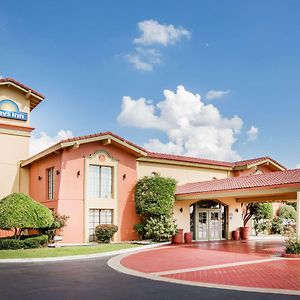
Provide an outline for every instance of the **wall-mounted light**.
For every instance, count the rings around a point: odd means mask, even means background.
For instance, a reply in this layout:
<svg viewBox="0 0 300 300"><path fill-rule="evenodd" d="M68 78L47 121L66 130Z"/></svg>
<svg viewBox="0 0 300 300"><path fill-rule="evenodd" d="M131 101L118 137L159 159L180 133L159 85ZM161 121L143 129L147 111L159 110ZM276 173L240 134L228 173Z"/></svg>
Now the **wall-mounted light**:
<svg viewBox="0 0 300 300"><path fill-rule="evenodd" d="M180 208L180 212L182 213L183 212L183 208Z"/></svg>
<svg viewBox="0 0 300 300"><path fill-rule="evenodd" d="M239 211L238 207L236 210L235 208L235 212L238 212Z"/></svg>
<svg viewBox="0 0 300 300"><path fill-rule="evenodd" d="M41 180L43 178L40 176L38 176L38 180Z"/></svg>
<svg viewBox="0 0 300 300"><path fill-rule="evenodd" d="M81 176L80 175L80 170L78 170L77 173L77 177Z"/></svg>
<svg viewBox="0 0 300 300"><path fill-rule="evenodd" d="M123 174L123 182L126 178L126 174Z"/></svg>
<svg viewBox="0 0 300 300"><path fill-rule="evenodd" d="M58 170L56 170L56 175L59 175L60 173L60 171Z"/></svg>

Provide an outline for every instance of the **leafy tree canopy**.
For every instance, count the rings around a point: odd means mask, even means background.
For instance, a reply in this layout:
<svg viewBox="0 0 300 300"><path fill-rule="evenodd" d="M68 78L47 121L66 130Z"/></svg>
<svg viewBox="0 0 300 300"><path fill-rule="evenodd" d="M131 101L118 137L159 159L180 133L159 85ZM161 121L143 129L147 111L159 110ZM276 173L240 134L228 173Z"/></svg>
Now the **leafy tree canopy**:
<svg viewBox="0 0 300 300"><path fill-rule="evenodd" d="M22 230L31 228L36 229L52 226L54 220L51 212L48 208L41 204L35 201L30 197L22 193L14 193L7 196L0 200L0 228L7 230L11 229L15 229L15 235L20 235ZM20 232L17 234L17 230Z"/></svg>
<svg viewBox="0 0 300 300"><path fill-rule="evenodd" d="M175 202L175 198L176 180L169 178L165 178L158 175L153 176L146 176L138 181L136 186L135 197L135 204L137 213L147 218L152 216L154 217L163 215L167 216L171 216L173 207Z"/></svg>

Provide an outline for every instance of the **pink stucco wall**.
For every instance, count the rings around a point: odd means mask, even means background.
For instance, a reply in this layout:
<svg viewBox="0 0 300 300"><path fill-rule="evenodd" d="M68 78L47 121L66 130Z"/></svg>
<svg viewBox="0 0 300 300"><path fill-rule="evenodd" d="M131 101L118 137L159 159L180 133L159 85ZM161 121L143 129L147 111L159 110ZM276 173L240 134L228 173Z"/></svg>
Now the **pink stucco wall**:
<svg viewBox="0 0 300 300"><path fill-rule="evenodd" d="M58 213L67 215L70 217L63 231L63 242L68 243L82 243L84 240L84 157L94 153L100 150L105 150L112 157L118 161L117 188L119 213L117 223L119 227L121 240L132 240L137 238L132 225L137 223L139 219L135 211L133 192L137 180L136 159L133 155L112 145L103 146L98 143L82 144L78 149L64 149L61 153L53 154L33 163L30 167L30 187L29 191L31 196L48 207L55 209ZM55 196L53 200L47 200L47 185L46 170L52 167L55 169ZM124 174L126 174L126 178L122 179ZM56 176L56 170L60 172ZM38 180L39 175L42 179Z"/></svg>
<svg viewBox="0 0 300 300"><path fill-rule="evenodd" d="M245 176L253 175L257 170L261 171L263 173L269 173L275 171L270 168L270 167L263 165L259 166L258 166L256 170L256 168L252 168L244 170L234 171L234 177Z"/></svg>

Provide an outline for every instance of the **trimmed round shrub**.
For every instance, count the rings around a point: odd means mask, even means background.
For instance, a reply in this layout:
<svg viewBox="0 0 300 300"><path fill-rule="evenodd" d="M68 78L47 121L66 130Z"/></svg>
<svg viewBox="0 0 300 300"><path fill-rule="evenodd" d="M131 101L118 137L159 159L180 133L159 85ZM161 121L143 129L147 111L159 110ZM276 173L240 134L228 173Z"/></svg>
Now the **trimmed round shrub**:
<svg viewBox="0 0 300 300"><path fill-rule="evenodd" d="M95 229L95 234L98 242L101 243L109 243L114 234L118 231L118 226L117 226L113 224L99 224L101 225L97 225Z"/></svg>
<svg viewBox="0 0 300 300"><path fill-rule="evenodd" d="M48 243L48 236L46 235L39 235L37 236L23 236L19 239L11 238L13 237L4 238L0 238L0 250L5 250L14 249L12 250L21 249L30 249L42 247Z"/></svg>
<svg viewBox="0 0 300 300"><path fill-rule="evenodd" d="M175 198L176 180L169 178L165 178L158 175L153 176L146 176L138 181L136 186L135 197L135 205L137 213L142 216L147 218L149 217L158 216L162 215L171 216L173 207L175 202Z"/></svg>
<svg viewBox="0 0 300 300"><path fill-rule="evenodd" d="M290 205L284 205L280 207L279 206L278 215L279 217L283 219L290 220L288 219L295 220L296 218L296 211L294 207Z"/></svg>
<svg viewBox="0 0 300 300"><path fill-rule="evenodd" d="M0 228L5 230L14 229L15 231L15 235L20 236L24 229L38 229L48 227L52 225L54 220L51 212L48 208L41 204L35 201L30 197L22 193L13 193L4 198L0 200Z"/></svg>
<svg viewBox="0 0 300 300"><path fill-rule="evenodd" d="M162 242L169 241L172 235L176 234L177 232L177 226L172 218L167 216L162 216L158 217L151 217L147 220L145 225L144 227L145 237L151 239L156 242Z"/></svg>

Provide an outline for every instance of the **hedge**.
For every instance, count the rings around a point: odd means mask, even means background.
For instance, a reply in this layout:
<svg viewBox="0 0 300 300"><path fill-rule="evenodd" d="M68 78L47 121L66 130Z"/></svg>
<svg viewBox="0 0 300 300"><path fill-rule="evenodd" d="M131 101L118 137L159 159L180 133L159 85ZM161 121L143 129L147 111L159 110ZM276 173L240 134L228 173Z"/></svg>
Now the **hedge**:
<svg viewBox="0 0 300 300"><path fill-rule="evenodd" d="M95 234L98 242L101 243L109 243L114 234L118 231L118 226L111 224L99 224L101 225L97 225L95 229Z"/></svg>
<svg viewBox="0 0 300 300"><path fill-rule="evenodd" d="M20 239L16 239L12 237L2 238L0 238L0 250L19 249L27 249L38 248L48 243L48 236L46 235L39 235L37 236L21 236L21 238Z"/></svg>

